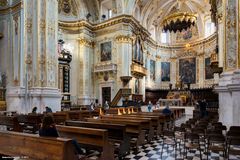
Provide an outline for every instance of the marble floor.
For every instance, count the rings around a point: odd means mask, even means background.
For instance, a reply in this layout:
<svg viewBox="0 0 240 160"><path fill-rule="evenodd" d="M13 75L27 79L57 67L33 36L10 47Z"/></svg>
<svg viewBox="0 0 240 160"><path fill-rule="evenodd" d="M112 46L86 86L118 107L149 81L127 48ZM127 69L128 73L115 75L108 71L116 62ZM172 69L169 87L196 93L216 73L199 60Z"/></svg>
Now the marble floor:
<svg viewBox="0 0 240 160"><path fill-rule="evenodd" d="M200 160L200 152L195 150L192 150L187 153L187 157L183 156L182 151L183 153L183 146L178 147L178 148L175 152L172 146L170 146L164 145L163 150L162 148L162 139L158 139L158 140L153 141L144 145L140 147L138 151L130 151L130 154L125 156L122 160ZM221 151L220 153L210 153L208 157L209 160L224 160L224 156L223 158ZM179 126L193 116L191 115L193 114L186 114L185 116L177 120L175 123L176 126ZM240 156L230 156L230 160L240 160ZM206 153L202 153L202 158L203 160L207 160L207 155ZM186 109L186 113L192 113L189 111L191 111L193 107ZM98 156L94 156L89 158L93 160L98 158L96 157ZM161 158L161 152L163 151L162 156ZM145 108L143 108L143 111L145 111ZM204 148L203 145L202 148Z"/></svg>

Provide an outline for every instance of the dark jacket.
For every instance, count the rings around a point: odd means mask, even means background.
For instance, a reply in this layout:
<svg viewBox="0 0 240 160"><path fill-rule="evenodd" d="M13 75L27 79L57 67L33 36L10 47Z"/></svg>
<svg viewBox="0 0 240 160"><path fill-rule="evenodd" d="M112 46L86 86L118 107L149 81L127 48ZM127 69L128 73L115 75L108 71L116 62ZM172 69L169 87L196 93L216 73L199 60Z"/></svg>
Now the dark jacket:
<svg viewBox="0 0 240 160"><path fill-rule="evenodd" d="M53 126L52 126L48 128L40 128L39 133L40 136L51 137L59 137L59 135L56 128Z"/></svg>

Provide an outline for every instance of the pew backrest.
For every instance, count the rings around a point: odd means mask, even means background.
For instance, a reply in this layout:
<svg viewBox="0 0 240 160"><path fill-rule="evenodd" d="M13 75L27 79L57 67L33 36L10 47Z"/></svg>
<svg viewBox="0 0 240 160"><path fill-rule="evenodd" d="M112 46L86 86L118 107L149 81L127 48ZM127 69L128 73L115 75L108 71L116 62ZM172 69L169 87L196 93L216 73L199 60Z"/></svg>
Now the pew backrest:
<svg viewBox="0 0 240 160"><path fill-rule="evenodd" d="M40 137L37 135L33 134L23 133L8 131L0 131L0 143L1 145L0 150L0 154L11 156L26 156L33 159L40 160L76 160L76 156L74 152L74 147L71 139L63 138Z"/></svg>

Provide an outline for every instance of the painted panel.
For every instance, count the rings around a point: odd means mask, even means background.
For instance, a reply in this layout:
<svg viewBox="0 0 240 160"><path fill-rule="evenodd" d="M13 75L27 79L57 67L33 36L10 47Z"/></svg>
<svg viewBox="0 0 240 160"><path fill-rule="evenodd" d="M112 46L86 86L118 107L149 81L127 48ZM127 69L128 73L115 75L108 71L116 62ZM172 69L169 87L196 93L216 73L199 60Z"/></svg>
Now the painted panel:
<svg viewBox="0 0 240 160"><path fill-rule="evenodd" d="M100 56L101 60L102 61L110 61L112 57L112 46L111 42L104 42L103 44L102 42L100 46L101 50L101 58Z"/></svg>
<svg viewBox="0 0 240 160"><path fill-rule="evenodd" d="M151 80L155 80L155 61L151 60L150 61L150 76Z"/></svg>
<svg viewBox="0 0 240 160"><path fill-rule="evenodd" d="M161 81L165 82L169 82L170 80L170 62L161 62Z"/></svg>
<svg viewBox="0 0 240 160"><path fill-rule="evenodd" d="M213 79L214 78L213 74L212 69L210 66L210 56L209 58L205 58L205 79Z"/></svg>
<svg viewBox="0 0 240 160"><path fill-rule="evenodd" d="M196 58L187 58L185 59L179 59L179 76L182 82L185 83L196 83Z"/></svg>

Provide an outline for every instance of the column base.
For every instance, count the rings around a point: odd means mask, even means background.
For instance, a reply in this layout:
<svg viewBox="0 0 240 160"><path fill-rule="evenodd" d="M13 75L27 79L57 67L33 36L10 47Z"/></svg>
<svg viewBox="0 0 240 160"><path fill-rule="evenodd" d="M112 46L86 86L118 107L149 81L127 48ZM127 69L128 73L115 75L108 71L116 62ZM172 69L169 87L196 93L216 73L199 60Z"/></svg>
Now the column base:
<svg viewBox="0 0 240 160"><path fill-rule="evenodd" d="M226 72L222 74L220 79L219 81L219 85L215 87L215 91L219 93L219 121L220 121L225 125L228 127L235 125L240 125L240 115L239 117L240 111L240 71L238 70L237 70L233 72Z"/></svg>
<svg viewBox="0 0 240 160"><path fill-rule="evenodd" d="M36 106L38 109L37 108L37 113L41 113L45 111L45 107L48 106L52 109L53 112L60 111L61 109L61 99L62 97L60 92L59 89L53 88L46 88L38 87L29 89L27 93L27 95L24 87L8 87L7 90L6 94L7 110L10 111L17 111L18 113L22 113L24 114L29 113L33 110L31 109Z"/></svg>

